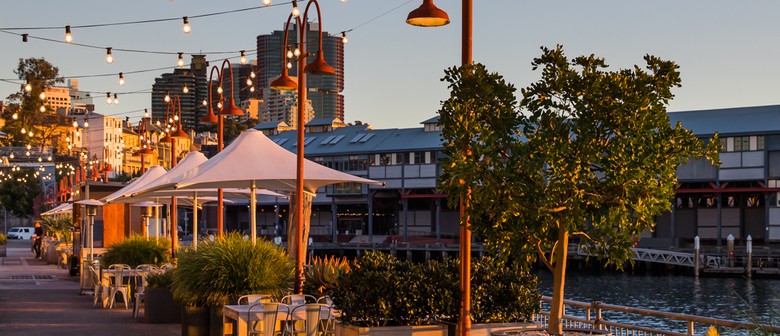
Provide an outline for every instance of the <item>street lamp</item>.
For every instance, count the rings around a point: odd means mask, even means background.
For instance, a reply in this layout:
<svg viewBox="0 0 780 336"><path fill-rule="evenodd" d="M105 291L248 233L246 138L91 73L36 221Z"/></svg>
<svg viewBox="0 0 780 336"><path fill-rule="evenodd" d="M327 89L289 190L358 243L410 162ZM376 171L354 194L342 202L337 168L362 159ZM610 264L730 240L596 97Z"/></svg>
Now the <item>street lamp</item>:
<svg viewBox="0 0 780 336"><path fill-rule="evenodd" d="M209 79L208 100L208 114L199 121L206 123L217 123L218 145L218 152L222 151L224 147L223 133L224 125L222 116L228 115L237 116L243 116L244 112L235 105L233 83L233 73L232 66L229 60L225 59L220 68L213 66L210 71ZM224 219L223 208L224 194L222 188L218 188L217 203L217 234L221 237L224 230ZM227 106L224 106L224 100L222 87L226 65L230 78L231 96ZM215 114L213 109L212 92L213 77L215 70L217 74L218 90L218 97L217 105L219 117Z"/></svg>
<svg viewBox="0 0 780 336"><path fill-rule="evenodd" d="M466 214L469 204L467 198L460 197L460 217L463 224L460 228L459 244L460 252L460 296L459 329L461 335L470 335L471 327L470 304L471 252L471 233L468 218ZM433 4L433 0L423 0L423 4L408 15L406 22L416 26L430 27L443 26L450 22L448 15ZM462 65L472 64L472 0L462 0Z"/></svg>
<svg viewBox="0 0 780 336"><path fill-rule="evenodd" d="M141 164L141 174L145 173L145 155L153 155L154 151L150 148L151 144L150 134L149 136L147 121L148 123L148 118L143 118L139 124L139 128L140 146L139 150L132 154L135 156L140 156Z"/></svg>
<svg viewBox="0 0 780 336"><path fill-rule="evenodd" d="M297 85L289 76L285 62L282 62L282 72L279 78L270 83L270 88L276 90L292 90L296 88L298 92L296 126L297 134L297 167L294 216L296 228L296 234L294 240L296 260L296 275L294 291L299 294L303 291L303 246L303 225L304 171L304 118L307 95L306 80L306 73L325 75L335 75L335 69L326 63L322 49L322 21L320 8L317 0L308 0L303 16L290 14L286 23L284 39L283 56L287 49L288 35L291 21L295 17L299 32L298 41L300 52L297 61L297 72L298 78ZM308 13L312 5L316 8L318 21L320 25L318 32L318 49L313 62L307 65L305 61L309 55L306 50L306 34L308 22ZM296 2L293 1L294 10L297 10Z"/></svg>

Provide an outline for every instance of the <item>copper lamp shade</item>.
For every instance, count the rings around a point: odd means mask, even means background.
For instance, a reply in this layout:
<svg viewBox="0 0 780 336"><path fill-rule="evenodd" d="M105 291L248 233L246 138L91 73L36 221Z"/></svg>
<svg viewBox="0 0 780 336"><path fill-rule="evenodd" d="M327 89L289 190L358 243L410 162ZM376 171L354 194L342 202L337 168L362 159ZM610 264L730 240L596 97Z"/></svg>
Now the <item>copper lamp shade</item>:
<svg viewBox="0 0 780 336"><path fill-rule="evenodd" d="M173 132L169 135L173 138L189 138L189 135L179 127L179 128L175 129L177 130Z"/></svg>
<svg viewBox="0 0 780 336"><path fill-rule="evenodd" d="M172 139L167 132L166 135L158 140L158 142L163 143L169 143L173 140Z"/></svg>
<svg viewBox="0 0 780 336"><path fill-rule="evenodd" d="M315 60L307 65L304 70L305 72L313 74L322 75L335 75L335 69L331 66L326 63L324 57L323 53L319 50L318 50L315 57Z"/></svg>
<svg viewBox="0 0 780 336"><path fill-rule="evenodd" d="M223 109L220 113L220 115L222 115L243 116L244 112L236 106L233 99L231 98L228 103Z"/></svg>
<svg viewBox="0 0 780 336"><path fill-rule="evenodd" d="M214 113L212 108L210 106L208 114L201 118L200 121L200 122L205 123L216 123L219 121L217 116Z"/></svg>
<svg viewBox="0 0 780 336"><path fill-rule="evenodd" d="M103 168L103 172L109 172L107 173L113 172L114 172L114 171L111 165L106 164L104 170Z"/></svg>
<svg viewBox="0 0 780 336"><path fill-rule="evenodd" d="M275 80L270 84L270 88L274 90L293 90L297 89L298 83L288 76L288 72L286 66L282 71L280 77Z"/></svg>
<svg viewBox="0 0 780 336"><path fill-rule="evenodd" d="M421 6L409 13L406 22L411 25L426 27L434 27L446 25L450 22L449 18L446 12L445 12L434 5L433 0L424 0Z"/></svg>
<svg viewBox="0 0 780 336"><path fill-rule="evenodd" d="M144 147L134 153L133 155L137 156L140 155L149 155L154 154L154 151L148 148Z"/></svg>

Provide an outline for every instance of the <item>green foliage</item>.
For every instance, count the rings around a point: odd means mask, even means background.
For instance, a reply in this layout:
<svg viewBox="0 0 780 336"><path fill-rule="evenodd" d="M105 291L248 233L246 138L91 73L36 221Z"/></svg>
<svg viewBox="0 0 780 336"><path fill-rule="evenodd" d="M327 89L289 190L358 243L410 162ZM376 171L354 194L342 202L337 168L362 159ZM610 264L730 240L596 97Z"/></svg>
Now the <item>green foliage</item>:
<svg viewBox="0 0 780 336"><path fill-rule="evenodd" d="M0 245L4 245L7 244L7 236L5 234L1 233L0 234Z"/></svg>
<svg viewBox="0 0 780 336"><path fill-rule="evenodd" d="M346 257L338 258L334 256L326 257L318 257L311 258L304 273L306 281L304 283L304 292L319 297L329 295L339 282L339 278L344 274L350 271L350 267Z"/></svg>
<svg viewBox="0 0 780 336"><path fill-rule="evenodd" d="M172 288L174 279L173 275L175 271L175 269L170 270L163 272L155 273L151 273L147 275L147 283L150 288Z"/></svg>
<svg viewBox="0 0 780 336"><path fill-rule="evenodd" d="M0 203L10 212L16 216L25 217L32 215L34 207L34 198L42 192L41 186L38 178L34 175L34 171L30 169L22 169L22 170L11 172L6 171L4 175L11 177L0 183Z"/></svg>
<svg viewBox="0 0 780 336"><path fill-rule="evenodd" d="M169 258L169 252L170 240L162 238L147 238L141 235L135 235L127 238L123 241L110 246L108 248L101 258L101 265L108 266L114 264L126 264L135 267L142 264L155 264L159 265L165 263Z"/></svg>
<svg viewBox="0 0 780 336"><path fill-rule="evenodd" d="M542 78L521 91L523 98L518 106L513 95L515 89L499 75L488 73L484 66L477 64L447 70L444 80L450 83L451 96L440 109L445 151L450 158L444 161L440 187L449 197L450 204L463 200L472 229L495 254L522 261L527 265L538 257L555 273L555 307L562 303L565 272L560 261L565 258L568 238L574 234L590 252L619 267L631 257L635 239L644 231L653 229L655 217L668 210L677 184L676 169L690 159L705 157L715 164L718 150L717 136L704 142L679 124L671 126L665 108L673 96L670 89L680 86L680 77L676 63L645 55L646 67L606 71L605 61L592 55L568 59L560 46L555 49L542 48L542 56L532 61L533 69L541 69ZM555 325L560 317L552 316L550 325Z"/></svg>
<svg viewBox="0 0 780 336"><path fill-rule="evenodd" d="M236 300L239 296L247 294L267 294L280 297L288 292L294 280L294 265L283 250L272 243L261 239L253 246L251 242L243 239L238 233L231 233L212 241L205 241L199 244L197 249L189 249L181 251L174 276L173 297L186 304L197 305L210 304L223 305Z"/></svg>
<svg viewBox="0 0 780 336"><path fill-rule="evenodd" d="M430 324L434 319L457 319L459 288L457 261L449 260L442 262L433 261L423 264L397 259L391 255L371 251L353 263L351 272L341 276L339 285L333 289L332 296L334 303L342 312L340 319L345 323L362 326L408 325ZM515 269L505 266L500 260L486 258L475 263L472 283L473 293L472 315L474 323L493 322L514 322L528 320L539 308L540 295L536 289L537 277L519 272Z"/></svg>
<svg viewBox="0 0 780 336"><path fill-rule="evenodd" d="M48 236L53 237L61 242L67 242L71 241L71 230L73 227L73 221L71 216L64 216L60 217L42 217L42 224Z"/></svg>

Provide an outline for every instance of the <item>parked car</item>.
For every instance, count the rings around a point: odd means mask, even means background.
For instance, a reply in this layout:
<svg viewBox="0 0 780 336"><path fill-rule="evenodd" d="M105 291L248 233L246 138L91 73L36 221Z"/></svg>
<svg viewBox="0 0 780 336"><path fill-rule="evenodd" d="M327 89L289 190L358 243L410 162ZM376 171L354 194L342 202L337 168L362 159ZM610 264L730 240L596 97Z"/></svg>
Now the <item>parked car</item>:
<svg viewBox="0 0 780 336"><path fill-rule="evenodd" d="M34 228L32 227L12 227L8 232L7 237L10 239L31 239L34 233Z"/></svg>

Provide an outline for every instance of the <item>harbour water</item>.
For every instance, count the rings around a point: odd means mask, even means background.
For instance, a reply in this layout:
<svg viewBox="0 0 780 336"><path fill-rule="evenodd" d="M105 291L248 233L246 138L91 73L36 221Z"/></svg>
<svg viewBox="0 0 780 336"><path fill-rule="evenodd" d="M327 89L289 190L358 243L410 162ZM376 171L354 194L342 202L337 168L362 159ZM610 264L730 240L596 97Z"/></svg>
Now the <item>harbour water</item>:
<svg viewBox="0 0 780 336"><path fill-rule="evenodd" d="M565 287L565 299L585 302L600 301L609 304L740 321L753 322L757 320L763 324L780 325L780 279L750 279L743 277L704 277L696 278L691 275L637 275L613 272L570 271L567 275ZM639 317L635 315L610 313L603 314L606 320L650 327L679 332L686 332L686 325L682 323L671 323L666 320ZM551 296L552 278L550 272L538 271L541 281L540 289L543 295ZM746 331L719 330L722 335L747 335ZM702 335L709 326L696 325L696 335Z"/></svg>

